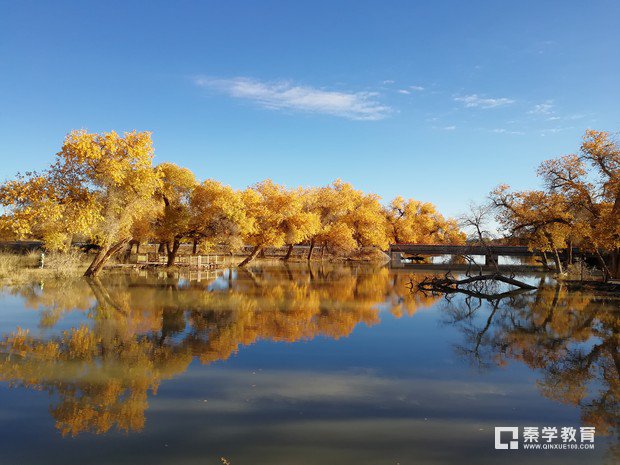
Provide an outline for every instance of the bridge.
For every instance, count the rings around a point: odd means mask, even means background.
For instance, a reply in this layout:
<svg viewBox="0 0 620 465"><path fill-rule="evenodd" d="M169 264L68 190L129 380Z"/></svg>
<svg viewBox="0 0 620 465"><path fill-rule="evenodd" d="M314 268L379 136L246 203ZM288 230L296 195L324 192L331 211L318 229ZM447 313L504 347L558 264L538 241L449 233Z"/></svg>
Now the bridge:
<svg viewBox="0 0 620 465"><path fill-rule="evenodd" d="M529 249L525 246L491 245L487 246L475 245L458 245L436 244L404 244L391 244L388 252L392 265L397 267L403 265L403 254L407 254L416 257L448 255L477 255L485 257L485 265L491 265L498 262L498 256L527 257L531 257L540 253Z"/></svg>

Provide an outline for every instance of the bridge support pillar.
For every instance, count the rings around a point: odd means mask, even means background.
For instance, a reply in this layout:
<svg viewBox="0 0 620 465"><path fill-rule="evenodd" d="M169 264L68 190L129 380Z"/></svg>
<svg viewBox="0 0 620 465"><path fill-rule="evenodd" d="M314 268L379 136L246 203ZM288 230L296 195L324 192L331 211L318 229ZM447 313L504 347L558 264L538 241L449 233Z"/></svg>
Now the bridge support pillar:
<svg viewBox="0 0 620 465"><path fill-rule="evenodd" d="M402 260L402 254L399 252L392 252L391 254L390 252L391 264L390 262L391 267L396 268L400 268L404 267Z"/></svg>

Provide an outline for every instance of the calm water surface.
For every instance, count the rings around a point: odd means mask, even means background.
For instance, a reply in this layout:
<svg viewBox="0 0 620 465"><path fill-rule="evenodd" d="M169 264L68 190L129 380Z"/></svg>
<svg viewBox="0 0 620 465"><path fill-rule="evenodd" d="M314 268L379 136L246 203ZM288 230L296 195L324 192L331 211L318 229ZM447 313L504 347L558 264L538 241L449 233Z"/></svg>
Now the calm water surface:
<svg viewBox="0 0 620 465"><path fill-rule="evenodd" d="M454 296L450 299L408 292L409 272L375 268L282 266L186 275L160 274L108 275L93 283L83 280L48 281L3 288L0 298L0 465L103 464L321 464L495 464L500 463L561 464L619 463L619 299L571 291L545 277L529 276L541 289L496 302ZM494 426L585 426L597 426L594 451L494 451Z"/></svg>

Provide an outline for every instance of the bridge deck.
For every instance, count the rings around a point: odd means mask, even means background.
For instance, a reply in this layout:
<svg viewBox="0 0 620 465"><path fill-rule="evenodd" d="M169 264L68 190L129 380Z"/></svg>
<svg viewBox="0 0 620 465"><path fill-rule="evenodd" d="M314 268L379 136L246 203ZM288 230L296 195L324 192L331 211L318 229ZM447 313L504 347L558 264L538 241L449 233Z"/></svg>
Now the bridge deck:
<svg viewBox="0 0 620 465"><path fill-rule="evenodd" d="M408 253L414 255L488 255L489 251L492 255L503 256L531 256L535 254L525 246L490 245L488 248L480 245L462 245L416 244L392 244L390 247L390 253Z"/></svg>

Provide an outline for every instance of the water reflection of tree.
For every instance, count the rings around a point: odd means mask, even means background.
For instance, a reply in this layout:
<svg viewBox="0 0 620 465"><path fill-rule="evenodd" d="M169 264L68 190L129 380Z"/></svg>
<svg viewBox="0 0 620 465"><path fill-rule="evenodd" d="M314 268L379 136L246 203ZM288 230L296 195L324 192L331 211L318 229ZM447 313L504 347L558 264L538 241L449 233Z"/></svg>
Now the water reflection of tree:
<svg viewBox="0 0 620 465"><path fill-rule="evenodd" d="M565 285L557 284L552 286L542 286L537 293L516 295L509 298L487 301L471 298L453 300L446 307L446 313L449 323L458 325L464 334L464 343L456 348L458 352L482 368L504 364L510 360L518 360L543 373L538 383L541 393L548 398L580 407L583 423L597 427L597 433L608 434L620 431L620 361L619 344L620 314L618 310L618 299L569 290Z"/></svg>
<svg viewBox="0 0 620 465"><path fill-rule="evenodd" d="M76 435L82 432L104 433L114 429L128 432L144 428L148 392L156 393L161 381L183 373L195 356L205 363L226 359L243 347L259 340L294 341L311 339L319 335L334 338L348 336L358 324L374 325L379 322L379 305L386 304L395 315L412 314L419 308L431 305L437 298L411 295L405 291L404 276L393 276L385 269L367 271L326 266L315 268L281 268L238 271L238 275L222 280L226 285L220 288L212 287L212 281L186 283L174 277L166 277L156 280L148 276L109 275L99 280L82 280L33 284L13 289L14 293L22 296L28 307L40 310L40 326L50 329L69 311L82 311L85 317L83 325L45 337L20 329L4 335L0 341L0 379L13 385L46 391L52 399L51 413L62 435Z"/></svg>

